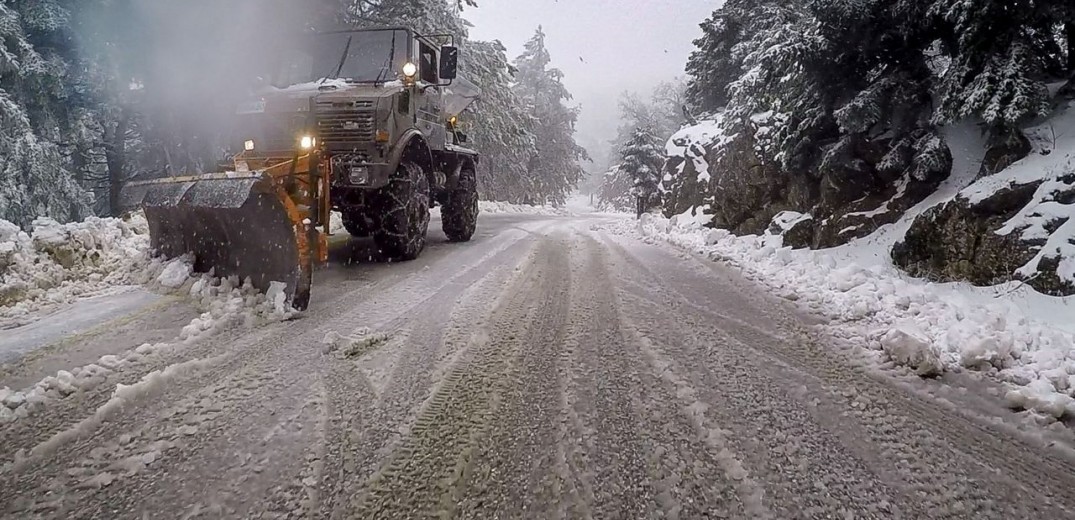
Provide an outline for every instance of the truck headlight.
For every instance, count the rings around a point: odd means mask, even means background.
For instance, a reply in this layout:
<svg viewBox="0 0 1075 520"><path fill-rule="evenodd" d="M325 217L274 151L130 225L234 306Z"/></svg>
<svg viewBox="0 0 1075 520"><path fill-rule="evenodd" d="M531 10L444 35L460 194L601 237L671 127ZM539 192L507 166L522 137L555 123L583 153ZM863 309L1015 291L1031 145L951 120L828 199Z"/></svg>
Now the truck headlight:
<svg viewBox="0 0 1075 520"><path fill-rule="evenodd" d="M244 143L244 150L247 151L254 151L255 149L255 141L253 140L246 140Z"/></svg>
<svg viewBox="0 0 1075 520"><path fill-rule="evenodd" d="M418 71L417 67L414 63L408 62L403 65L402 70L404 75L408 78L412 78L416 75Z"/></svg>
<svg viewBox="0 0 1075 520"><path fill-rule="evenodd" d="M316 144L316 139L311 136L302 136L300 140L300 147L305 150L310 150L314 148Z"/></svg>

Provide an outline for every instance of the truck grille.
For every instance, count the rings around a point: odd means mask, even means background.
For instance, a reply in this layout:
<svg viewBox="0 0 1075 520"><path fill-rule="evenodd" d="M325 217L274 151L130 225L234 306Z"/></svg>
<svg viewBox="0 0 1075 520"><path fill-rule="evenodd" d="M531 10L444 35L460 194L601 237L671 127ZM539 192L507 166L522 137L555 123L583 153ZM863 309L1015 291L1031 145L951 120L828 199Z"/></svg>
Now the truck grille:
<svg viewBox="0 0 1075 520"><path fill-rule="evenodd" d="M372 101L339 102L327 101L318 101L317 105L318 127L320 138L331 149L346 149L355 144L374 141L375 125L375 111Z"/></svg>

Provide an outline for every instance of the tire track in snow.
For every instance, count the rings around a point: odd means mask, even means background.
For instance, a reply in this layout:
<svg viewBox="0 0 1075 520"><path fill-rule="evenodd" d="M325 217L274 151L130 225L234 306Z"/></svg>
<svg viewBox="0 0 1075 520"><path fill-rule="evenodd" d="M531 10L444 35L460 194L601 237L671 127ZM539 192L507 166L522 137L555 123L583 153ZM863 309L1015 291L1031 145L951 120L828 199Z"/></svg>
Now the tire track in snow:
<svg viewBox="0 0 1075 520"><path fill-rule="evenodd" d="M517 338L518 350L498 384L496 391L495 421L488 425L464 471L464 480L460 485L458 504L452 515L459 518L517 517L520 511L550 519L558 517L561 498L570 486L566 469L562 462L562 439L557 438L562 390L559 374L571 284L567 251L571 241L562 233L554 233L544 241L538 253L548 260L540 272L539 292L530 294L530 308L525 327Z"/></svg>
<svg viewBox="0 0 1075 520"><path fill-rule="evenodd" d="M687 417L671 404L676 403L675 390L664 384L637 343L627 334L615 291L607 253L602 245L586 236L578 236L577 283L573 289L571 334L580 345L569 364L572 373L569 398L582 425L578 462L588 475L583 488L593 489L592 515L596 518L634 518L660 515L670 518L690 518L710 516L740 517L747 513L735 489L735 483L721 468L719 453L709 449Z"/></svg>
<svg viewBox="0 0 1075 520"><path fill-rule="evenodd" d="M369 386L366 390L373 396L358 406L355 401L337 404L341 408L351 408L350 416L337 418L330 427L332 442L339 450L339 456L332 462L324 495L330 498L321 504L321 517L350 518L354 516L352 498L360 494L366 482L409 436L424 405L437 393L454 363L468 352L473 328L478 327L490 310L490 304L504 289L505 280L514 275L505 266L513 266L533 248L534 240L525 239L499 257L496 266L484 271L476 271L443 289L422 306L409 313L412 331L408 338L390 350L387 346L359 361L359 370L374 370L382 379L379 390ZM340 395L349 395L345 389L351 385L341 369L336 369L330 385L334 400Z"/></svg>
<svg viewBox="0 0 1075 520"><path fill-rule="evenodd" d="M880 469L878 474L903 491L907 507L932 516L958 518L971 514L995 519L1071 513L1066 505L1075 504L1075 473L1063 458L1038 455L1036 450L982 422L950 411L924 397L909 393L885 375L874 374L844 358L842 353L823 346L790 312L781 312L775 304L764 312L784 337L761 329L741 319L709 311L713 308L734 308L749 313L758 308L754 299L733 289L717 293L697 289L712 284L712 278L680 277L684 271L669 269L658 274L631 253L619 247L625 260L645 275L648 283L639 282L637 293L646 298L665 295L655 308L666 307L678 300L679 318L692 314L725 333L735 351L754 351L770 361L757 369L780 372L781 379L797 382L802 391L787 396L809 410L815 421L839 435L856 456ZM1039 500L995 499L1022 495L1029 489L1041 494ZM880 453L860 440L869 439L886 447ZM645 254L669 258L655 248Z"/></svg>
<svg viewBox="0 0 1075 520"><path fill-rule="evenodd" d="M446 376L438 389L427 401L406 438L391 456L386 466L370 479L365 489L355 497L354 511L342 516L368 518L402 517L451 514L456 506L460 485L478 439L485 428L498 401L497 390L518 345L517 339L524 329L525 319L532 310L531 297L540 290L540 273L545 269L539 257L534 263L526 262L523 269L517 273L517 281L508 285L514 292L505 289L495 307L490 324L485 334L480 334Z"/></svg>

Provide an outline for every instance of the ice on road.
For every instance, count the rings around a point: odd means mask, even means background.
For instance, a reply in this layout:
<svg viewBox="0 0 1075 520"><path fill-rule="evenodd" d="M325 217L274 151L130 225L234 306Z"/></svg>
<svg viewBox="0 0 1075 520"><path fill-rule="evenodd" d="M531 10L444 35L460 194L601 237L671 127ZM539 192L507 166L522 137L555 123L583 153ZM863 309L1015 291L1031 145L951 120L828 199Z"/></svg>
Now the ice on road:
<svg viewBox="0 0 1075 520"><path fill-rule="evenodd" d="M1006 412L986 406L975 392L931 395L932 384L891 377L850 358L803 315L717 263L601 231L602 216L495 215L483 217L473 243L452 245L437 233L419 261L382 264L365 241L335 242L330 265L317 274L311 310L294 320L225 331L117 368L103 384L42 405L48 408L0 426L0 513L9 518L512 518L559 519L714 518L1072 518L1075 513L1075 463L1067 452L1015 427ZM107 331L92 340L124 348ZM4 379L26 378L15 367Z"/></svg>

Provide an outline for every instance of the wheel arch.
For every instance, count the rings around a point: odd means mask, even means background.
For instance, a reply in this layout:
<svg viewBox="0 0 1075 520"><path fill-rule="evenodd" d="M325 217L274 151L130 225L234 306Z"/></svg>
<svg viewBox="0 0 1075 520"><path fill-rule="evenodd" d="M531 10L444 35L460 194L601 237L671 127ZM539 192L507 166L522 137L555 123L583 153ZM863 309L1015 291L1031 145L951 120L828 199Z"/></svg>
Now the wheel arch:
<svg viewBox="0 0 1075 520"><path fill-rule="evenodd" d="M414 129L406 131L400 139L391 156L390 164L392 172L396 171L403 160L410 160L418 164L427 175L434 171L434 167L433 156L427 141L422 133Z"/></svg>

